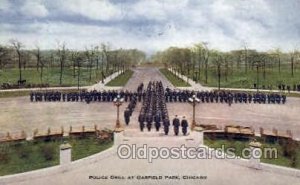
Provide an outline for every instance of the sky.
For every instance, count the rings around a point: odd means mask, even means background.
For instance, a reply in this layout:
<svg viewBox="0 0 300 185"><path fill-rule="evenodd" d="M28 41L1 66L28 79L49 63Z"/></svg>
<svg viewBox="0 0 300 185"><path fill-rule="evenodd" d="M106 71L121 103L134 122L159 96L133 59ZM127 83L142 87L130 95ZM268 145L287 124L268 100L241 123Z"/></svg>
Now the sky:
<svg viewBox="0 0 300 185"><path fill-rule="evenodd" d="M111 48L136 48L151 53L173 46L182 47L190 47L197 43L205 42L209 48L225 51L243 48L245 46L252 49L267 50L278 48L287 51L300 47L300 0L109 0L0 0L0 44L9 44L9 40L16 39L22 42L26 48L31 49L37 46L43 49L57 48L59 43L65 42L68 48L81 50L105 43L109 44Z"/></svg>

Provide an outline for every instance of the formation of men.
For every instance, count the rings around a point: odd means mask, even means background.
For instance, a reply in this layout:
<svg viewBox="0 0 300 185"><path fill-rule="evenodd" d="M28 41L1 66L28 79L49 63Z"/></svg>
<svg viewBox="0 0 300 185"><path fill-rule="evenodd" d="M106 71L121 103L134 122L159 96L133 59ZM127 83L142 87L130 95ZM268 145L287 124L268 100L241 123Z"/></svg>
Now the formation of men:
<svg viewBox="0 0 300 185"><path fill-rule="evenodd" d="M161 126L161 121L163 124L165 133L169 133L169 127L170 123L168 113L164 96L164 88L161 81L152 81L154 82L149 82L145 93L145 97L138 119L140 127L140 130L143 131L145 127L145 123L148 130L149 131L151 131L152 125L154 121L154 123L156 131L160 131L159 130Z"/></svg>
<svg viewBox="0 0 300 185"><path fill-rule="evenodd" d="M129 125L130 120L130 116L131 117L134 110L136 106L138 99L138 97L142 97L138 95L143 93L142 89L143 91L143 84L141 84L140 86L139 84L137 91L139 93L135 94L134 94L126 108L124 112L124 118L126 125ZM141 99L139 100L140 102L141 100Z"/></svg>
<svg viewBox="0 0 300 185"><path fill-rule="evenodd" d="M254 93L239 92L219 91L202 91L176 90L172 90L168 88L166 89L165 98L166 102L187 102L190 97L195 94L198 99L203 103L227 103L231 105L233 103L263 103L284 104L286 101L286 95L281 95L277 93L260 93L262 92Z"/></svg>
<svg viewBox="0 0 300 185"><path fill-rule="evenodd" d="M130 118L136 106L137 102L142 102L142 107L140 111L138 119L140 130L144 132L145 126L149 132L154 127L156 131L159 131L162 125L165 135L169 135L170 121L167 109L166 102L188 102L188 99L194 95L203 103L227 103L230 105L233 103L261 103L284 104L287 96L275 93L263 93L259 92L255 93L220 91L200 91L178 90L172 90L168 88L164 89L161 81L153 81L148 83L147 87L144 91L144 83L140 84L135 92L127 91L95 91L88 92L84 91L78 92L71 92L65 93L56 91L46 92L30 92L30 100L39 102L44 101L50 102L54 101L73 102L82 102L84 101L89 104L91 102L112 102L118 95L126 101L124 102L129 102L124 112L124 119L127 126L130 122ZM176 114L172 122L175 135L178 135L181 127L182 134L186 136L189 125L185 117L180 121Z"/></svg>
<svg viewBox="0 0 300 185"><path fill-rule="evenodd" d="M140 102L145 95L145 93L144 92L140 92L122 91L119 92L114 90L110 91L94 91L96 90L89 92L85 91L75 92L70 92L66 93L54 91L46 92L31 92L30 95L30 99L33 103L34 101L39 102L43 101L52 102L52 101L57 102L61 101L68 102L76 102L81 101L79 102L85 101L86 103L95 102L111 102L116 98L118 94L123 98L124 98L125 102L130 102L135 96L138 102Z"/></svg>

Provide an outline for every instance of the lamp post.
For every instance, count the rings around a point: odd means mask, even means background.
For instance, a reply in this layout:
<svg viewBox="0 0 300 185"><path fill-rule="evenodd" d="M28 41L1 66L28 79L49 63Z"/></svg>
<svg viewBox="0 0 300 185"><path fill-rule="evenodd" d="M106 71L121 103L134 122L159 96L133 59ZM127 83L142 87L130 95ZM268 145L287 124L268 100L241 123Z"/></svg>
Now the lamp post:
<svg viewBox="0 0 300 185"><path fill-rule="evenodd" d="M120 95L116 95L118 96L113 100L115 106L117 106L117 118L116 123L115 132L120 132L124 130L121 125L120 123L119 116L119 108L122 104L123 102L123 98L120 97Z"/></svg>
<svg viewBox="0 0 300 185"><path fill-rule="evenodd" d="M194 130L195 126L196 128L195 113L195 108L197 103L200 103L200 100L196 97L195 93L191 98L188 99L191 104L192 104L193 108L193 117L191 129Z"/></svg>

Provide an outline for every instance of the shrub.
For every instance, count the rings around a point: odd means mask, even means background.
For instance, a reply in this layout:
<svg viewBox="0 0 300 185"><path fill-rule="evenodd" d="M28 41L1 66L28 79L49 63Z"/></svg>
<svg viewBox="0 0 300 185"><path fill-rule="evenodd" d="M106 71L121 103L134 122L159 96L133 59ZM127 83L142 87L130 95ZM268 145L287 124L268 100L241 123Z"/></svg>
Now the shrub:
<svg viewBox="0 0 300 185"><path fill-rule="evenodd" d="M7 146L1 145L0 148L0 163L5 163L9 162L10 158L9 152L9 148Z"/></svg>
<svg viewBox="0 0 300 185"><path fill-rule="evenodd" d="M43 146L42 146L41 150L42 154L45 159L46 160L50 160L54 159L55 151L55 147L53 145L47 144Z"/></svg>
<svg viewBox="0 0 300 185"><path fill-rule="evenodd" d="M31 146L27 147L26 145L25 147L23 147L17 150L18 156L23 159L25 159L29 157L29 155L32 151Z"/></svg>

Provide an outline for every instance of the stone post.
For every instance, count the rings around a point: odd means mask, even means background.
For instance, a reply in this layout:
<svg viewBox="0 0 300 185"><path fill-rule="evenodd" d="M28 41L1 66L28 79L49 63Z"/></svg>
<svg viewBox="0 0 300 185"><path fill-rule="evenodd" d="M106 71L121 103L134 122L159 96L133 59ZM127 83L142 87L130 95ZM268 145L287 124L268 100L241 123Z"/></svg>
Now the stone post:
<svg viewBox="0 0 300 185"><path fill-rule="evenodd" d="M69 143L65 143L61 145L60 146L60 165L65 165L71 163L71 148L72 148L70 144Z"/></svg>
<svg viewBox="0 0 300 185"><path fill-rule="evenodd" d="M198 126L196 126L191 132L191 137L196 141L198 141L199 145L203 145L204 141L204 139L203 128Z"/></svg>
<svg viewBox="0 0 300 185"><path fill-rule="evenodd" d="M261 169L260 160L260 158L262 154L261 143L256 141L252 141L252 143L251 141L249 145L250 147L250 160L249 158L250 167L256 169Z"/></svg>

